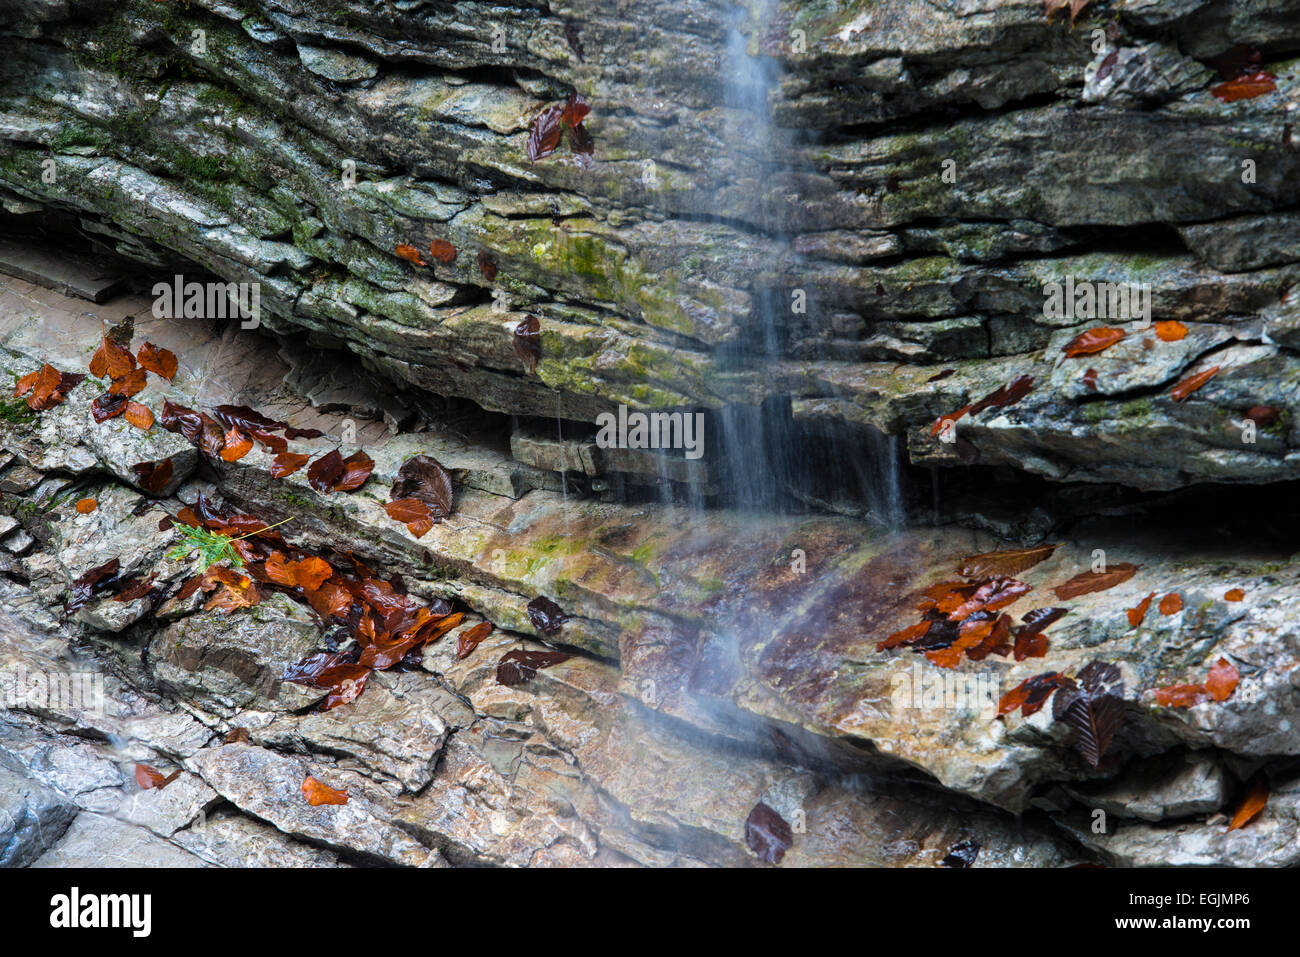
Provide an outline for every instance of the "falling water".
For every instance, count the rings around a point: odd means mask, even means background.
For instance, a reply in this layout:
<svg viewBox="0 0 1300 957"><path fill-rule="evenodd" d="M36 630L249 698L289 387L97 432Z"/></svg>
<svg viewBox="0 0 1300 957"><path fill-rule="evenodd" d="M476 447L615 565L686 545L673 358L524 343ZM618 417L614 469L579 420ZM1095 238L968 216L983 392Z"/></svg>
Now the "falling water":
<svg viewBox="0 0 1300 957"><path fill-rule="evenodd" d="M773 397L759 406L729 406L713 418L715 472L725 502L741 509L768 511L798 504L831 505L839 510L864 511L876 521L894 529L903 524L905 511L901 486L899 441L869 428L846 425L826 426L816 438L804 434L793 418L789 399L781 396L787 388L779 380L786 353L788 300L755 287L750 326L733 361L762 376L765 394ZM757 221L762 234L780 239L800 230L799 223L788 223L788 214L771 203L774 187L786 170L780 156L795 131L776 129L771 120L769 95L779 80L776 62L767 57L751 56L742 13L730 27L721 79L723 101L731 118L726 134L726 162L719 162L719 182L727 178L728 169L752 170L752 179L737 179L757 200ZM753 23L770 23L771 1L755 12ZM700 210L702 217L718 216L719 209ZM815 303L809 302L809 315L814 315Z"/></svg>

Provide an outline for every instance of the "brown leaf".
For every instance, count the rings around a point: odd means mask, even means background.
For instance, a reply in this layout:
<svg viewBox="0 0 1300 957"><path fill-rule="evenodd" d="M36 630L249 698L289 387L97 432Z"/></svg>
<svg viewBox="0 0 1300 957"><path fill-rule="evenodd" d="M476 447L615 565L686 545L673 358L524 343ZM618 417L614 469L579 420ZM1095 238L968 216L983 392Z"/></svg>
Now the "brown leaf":
<svg viewBox="0 0 1300 957"><path fill-rule="evenodd" d="M506 654L499 662L496 675L498 683L508 686L514 686L530 682L538 671L555 665L569 659L571 655L562 652L546 651L515 650Z"/></svg>
<svg viewBox="0 0 1300 957"><path fill-rule="evenodd" d="M1105 572L1097 573L1087 571L1075 576L1063 584L1053 589L1058 599L1066 600L1087 594L1108 589L1127 581L1137 572L1138 566L1128 563L1118 563L1107 566Z"/></svg>
<svg viewBox="0 0 1300 957"><path fill-rule="evenodd" d="M415 246L408 244L398 244L395 248L395 254L400 258L419 266L425 266L429 265L423 259L419 251Z"/></svg>
<svg viewBox="0 0 1300 957"><path fill-rule="evenodd" d="M130 468L136 477L137 483L141 489L151 494L157 495L161 493L171 480L173 475L173 464L170 457L156 462L144 462L135 464Z"/></svg>
<svg viewBox="0 0 1300 957"><path fill-rule="evenodd" d="M1145 617L1155 595L1153 591L1145 597L1138 605L1133 608L1126 611L1126 613L1130 627L1136 628L1141 624Z"/></svg>
<svg viewBox="0 0 1300 957"><path fill-rule="evenodd" d="M97 499L91 497L83 498L77 501L74 506L75 510L78 514L88 514L94 511L98 505Z"/></svg>
<svg viewBox="0 0 1300 957"><path fill-rule="evenodd" d="M1057 672L1046 672L1024 680L1000 699L998 713L999 718L1019 708L1025 717L1029 717L1041 709L1051 695L1060 688L1073 686L1073 680Z"/></svg>
<svg viewBox="0 0 1300 957"><path fill-rule="evenodd" d="M137 763L135 767L135 776L138 784L143 790L157 789L161 790L180 776L182 770L178 769L169 775L165 775L150 766Z"/></svg>
<svg viewBox="0 0 1300 957"><path fill-rule="evenodd" d="M309 461L312 456L308 453L302 453L282 452L275 457L269 470L270 478L283 478L293 474Z"/></svg>
<svg viewBox="0 0 1300 957"><path fill-rule="evenodd" d="M1050 557L1060 543L1029 548L1004 550L979 554L965 558L957 568L957 574L967 578L978 579L1013 576L1036 565Z"/></svg>
<svg viewBox="0 0 1300 957"><path fill-rule="evenodd" d="M1018 377L1008 384L993 391L969 407L969 412L972 417L989 408L1002 408L1016 404L1031 391L1035 380L1033 376L1023 375Z"/></svg>
<svg viewBox="0 0 1300 957"><path fill-rule="evenodd" d="M555 602L544 596L538 596L528 603L526 610L529 620L539 632L549 635L558 631L568 621L568 617L565 613Z"/></svg>
<svg viewBox="0 0 1300 957"><path fill-rule="evenodd" d="M1110 327L1095 327L1081 333L1065 345L1062 350L1067 357L1075 357L1100 353L1124 338L1127 334L1126 330Z"/></svg>
<svg viewBox="0 0 1300 957"><path fill-rule="evenodd" d="M390 494L393 499L416 498L428 505L430 518L437 520L449 516L453 510L454 491L451 476L433 457L421 454L406 461L399 469Z"/></svg>
<svg viewBox="0 0 1300 957"><path fill-rule="evenodd" d="M1216 366L1190 376L1177 383L1168 394L1176 401L1181 402L1202 387L1219 373L1221 366Z"/></svg>
<svg viewBox="0 0 1300 957"><path fill-rule="evenodd" d="M469 656L474 650L493 630L493 625L489 622L485 621L479 623L462 633L458 639L456 653L457 659L463 659Z"/></svg>
<svg viewBox="0 0 1300 957"><path fill-rule="evenodd" d="M563 124L570 127L575 127L581 123L590 111L590 107L584 97L575 92L568 95L561 118Z"/></svg>
<svg viewBox="0 0 1300 957"><path fill-rule="evenodd" d="M101 344L92 357L89 366L89 372L97 378L119 379L136 369L136 358L128 351L106 337L103 337Z"/></svg>
<svg viewBox="0 0 1300 957"><path fill-rule="evenodd" d="M1191 707L1209 700L1210 696L1203 685L1183 684L1154 689L1154 697L1157 704L1167 707Z"/></svg>
<svg viewBox="0 0 1300 957"><path fill-rule="evenodd" d="M177 357L170 350L158 347L147 341L138 350L137 357L141 367L169 381L173 380L178 369Z"/></svg>
<svg viewBox="0 0 1300 957"><path fill-rule="evenodd" d="M485 250L480 250L477 255L477 264L481 274L487 282L493 282L498 274L498 267L494 259Z"/></svg>
<svg viewBox="0 0 1300 957"><path fill-rule="evenodd" d="M1229 699L1233 695L1240 679L1238 670L1226 659L1221 657L1211 668L1205 684L1205 689L1215 702L1222 702Z"/></svg>
<svg viewBox="0 0 1300 957"><path fill-rule="evenodd" d="M137 394L144 389L147 383L147 372L142 368L137 368L123 376L113 379L110 385L109 394L131 397Z"/></svg>
<svg viewBox="0 0 1300 957"><path fill-rule="evenodd" d="M1229 831L1239 829L1252 821L1266 807L1269 797L1269 789L1266 779L1260 778L1251 788L1233 816L1228 827Z"/></svg>
<svg viewBox="0 0 1300 957"><path fill-rule="evenodd" d="M343 471L333 486L333 491L352 492L363 486L373 471L375 464L373 460L362 451L358 451L342 460Z"/></svg>
<svg viewBox="0 0 1300 957"><path fill-rule="evenodd" d="M419 499L412 497L394 499L385 506L386 513L394 520L406 525L411 534L418 539L432 529L434 523L428 505Z"/></svg>
<svg viewBox="0 0 1300 957"><path fill-rule="evenodd" d="M760 802L750 811L745 824L745 834L747 846L763 861L773 864L779 864L786 852L793 845L793 833L789 824L773 809L765 803Z"/></svg>
<svg viewBox="0 0 1300 957"><path fill-rule="evenodd" d="M125 396L107 393L96 398L92 403L91 409L94 422L101 424L124 413L128 400Z"/></svg>
<svg viewBox="0 0 1300 957"><path fill-rule="evenodd" d="M1158 604L1158 609L1161 614L1165 616L1170 616L1177 613L1183 609L1183 602L1180 594L1176 593L1170 593L1163 597Z"/></svg>
<svg viewBox="0 0 1300 957"><path fill-rule="evenodd" d="M527 153L532 163L549 156L559 145L563 129L562 122L564 111L561 106L553 105L538 113L531 124L526 142Z"/></svg>
<svg viewBox="0 0 1300 957"><path fill-rule="evenodd" d="M434 239L430 245L430 253L433 258L441 263L449 265L455 262L457 255L456 247L449 241L441 239Z"/></svg>
<svg viewBox="0 0 1300 957"><path fill-rule="evenodd" d="M344 790L335 789L324 784L313 777L307 775L302 784L302 792L305 800L313 807L325 805L346 805L349 799L348 792Z"/></svg>
<svg viewBox="0 0 1300 957"><path fill-rule="evenodd" d="M127 422L134 427L143 431L147 431L152 428L155 420L153 414L149 408L140 403L133 401L128 401L125 408L124 417Z"/></svg>
<svg viewBox="0 0 1300 957"><path fill-rule="evenodd" d="M342 476L344 472L343 458L337 450L333 450L318 457L308 468L307 475L308 481L312 488L321 493L328 493Z"/></svg>
<svg viewBox="0 0 1300 957"><path fill-rule="evenodd" d="M1239 602L1243 600L1245 596L1244 590L1240 588L1233 588L1226 592L1224 596L1224 600L1230 602Z"/></svg>

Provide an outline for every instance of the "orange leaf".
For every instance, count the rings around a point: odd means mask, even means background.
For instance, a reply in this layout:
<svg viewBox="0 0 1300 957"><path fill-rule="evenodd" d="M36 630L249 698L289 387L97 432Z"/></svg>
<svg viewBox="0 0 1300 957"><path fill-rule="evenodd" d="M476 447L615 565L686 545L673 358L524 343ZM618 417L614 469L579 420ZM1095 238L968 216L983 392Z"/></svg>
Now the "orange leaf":
<svg viewBox="0 0 1300 957"><path fill-rule="evenodd" d="M1182 401L1205 385L1220 371L1221 366L1214 366L1209 369L1190 376L1177 383L1170 391L1169 395L1176 401Z"/></svg>
<svg viewBox="0 0 1300 957"><path fill-rule="evenodd" d="M240 430L233 428L225 433L224 446L220 452L221 460L228 462L235 462L245 456L253 447L253 440Z"/></svg>
<svg viewBox="0 0 1300 957"><path fill-rule="evenodd" d="M1158 609L1162 615L1169 616L1177 613L1183 609L1183 602L1179 593L1170 593L1163 597L1159 602Z"/></svg>
<svg viewBox="0 0 1300 957"><path fill-rule="evenodd" d="M76 502L74 507L76 512L80 514L88 514L94 511L97 507L98 503L96 499L91 497L81 499Z"/></svg>
<svg viewBox="0 0 1300 957"><path fill-rule="evenodd" d="M310 454L304 454L288 452L283 452L276 456L270 468L270 478L283 478L291 475L303 467L311 458Z"/></svg>
<svg viewBox="0 0 1300 957"><path fill-rule="evenodd" d="M1259 70L1246 73L1236 78L1210 88L1211 94L1226 103L1257 97L1276 90L1276 77L1265 71Z"/></svg>
<svg viewBox="0 0 1300 957"><path fill-rule="evenodd" d="M144 431L148 431L153 426L155 419L150 409L142 404L132 401L128 401L123 416L129 424Z"/></svg>
<svg viewBox="0 0 1300 957"><path fill-rule="evenodd" d="M459 636L457 646L456 655L458 659L465 659L493 630L492 623L484 621L467 630Z"/></svg>
<svg viewBox="0 0 1300 957"><path fill-rule="evenodd" d="M428 532L433 526L433 519L428 505L422 500L412 497L407 497L394 500L385 506L386 513L393 519L406 525L411 534L418 539Z"/></svg>
<svg viewBox="0 0 1300 957"><path fill-rule="evenodd" d="M1231 697L1240 680L1239 672L1227 659L1220 657L1210 671L1204 686L1215 702L1222 702Z"/></svg>
<svg viewBox="0 0 1300 957"><path fill-rule="evenodd" d="M1064 346L1062 351L1068 357L1074 357L1100 353L1124 338L1127 334L1126 330L1110 327L1096 327L1085 331L1077 336Z"/></svg>
<svg viewBox="0 0 1300 957"><path fill-rule="evenodd" d="M1245 592L1240 588L1233 588L1225 593L1224 600L1231 602L1239 602L1243 600L1245 596Z"/></svg>
<svg viewBox="0 0 1300 957"><path fill-rule="evenodd" d="M444 264L451 264L456 260L457 254L457 250L453 244L445 240L439 239L434 239L430 245L430 253L434 259Z"/></svg>
<svg viewBox="0 0 1300 957"><path fill-rule="evenodd" d="M17 380L12 397L16 398L24 395L34 387L40 374L40 370L26 374Z"/></svg>
<svg viewBox="0 0 1300 957"><path fill-rule="evenodd" d="M1155 594L1153 591L1149 594L1135 607L1126 611L1127 618L1131 627L1136 628L1141 624L1145 617Z"/></svg>
<svg viewBox="0 0 1300 957"><path fill-rule="evenodd" d="M419 251L416 247L409 244L400 244L395 247L395 252L398 257L420 266L426 266L428 265L422 258Z"/></svg>
<svg viewBox="0 0 1300 957"><path fill-rule="evenodd" d="M362 451L358 451L342 460L343 469L342 474L333 485L332 491L354 491L364 485L372 472L375 464L371 458Z"/></svg>
<svg viewBox="0 0 1300 957"><path fill-rule="evenodd" d="M169 350L158 347L147 341L138 350L137 358L143 368L170 381L174 380L178 367L177 357Z"/></svg>
<svg viewBox="0 0 1300 957"><path fill-rule="evenodd" d="M295 583L310 591L317 591L333 573L333 568L325 561L318 557L310 556L291 563L286 566L295 579Z"/></svg>
<svg viewBox="0 0 1300 957"><path fill-rule="evenodd" d="M332 788L309 776L304 779L302 786L302 793L308 804L312 806L333 805L346 805L349 799L347 791Z"/></svg>
<svg viewBox="0 0 1300 957"><path fill-rule="evenodd" d="M1228 827L1229 831L1236 830L1244 826L1254 819L1267 805L1269 794L1268 786L1266 780L1260 779L1252 787L1235 813Z"/></svg>
<svg viewBox="0 0 1300 957"><path fill-rule="evenodd" d="M1108 589L1129 580L1138 571L1138 566L1128 563L1111 564L1104 572L1096 573L1089 571L1075 576L1060 586L1053 589L1059 599L1070 599L1086 594Z"/></svg>
<svg viewBox="0 0 1300 957"><path fill-rule="evenodd" d="M1159 705L1167 707L1191 707L1209 700L1209 695L1203 685L1184 684L1155 689L1154 698Z"/></svg>
<svg viewBox="0 0 1300 957"><path fill-rule="evenodd" d="M117 379L130 373L136 368L136 359L130 352L105 337L103 337L100 346L93 355L89 365L89 372L97 378Z"/></svg>
<svg viewBox="0 0 1300 957"><path fill-rule="evenodd" d="M266 576L272 583L287 587L294 587L298 584L296 576L291 569L287 566L284 554L278 551L274 551L266 560L263 566Z"/></svg>
<svg viewBox="0 0 1300 957"><path fill-rule="evenodd" d="M1155 323L1155 331L1158 338L1167 342L1179 341L1186 336L1188 331L1185 325L1176 320L1163 320Z"/></svg>

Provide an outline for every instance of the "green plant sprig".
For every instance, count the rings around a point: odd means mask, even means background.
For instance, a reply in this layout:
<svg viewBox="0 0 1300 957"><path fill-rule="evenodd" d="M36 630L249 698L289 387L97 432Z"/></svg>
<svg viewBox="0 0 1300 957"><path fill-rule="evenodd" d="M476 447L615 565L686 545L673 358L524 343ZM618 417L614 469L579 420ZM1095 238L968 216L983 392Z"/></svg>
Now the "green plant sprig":
<svg viewBox="0 0 1300 957"><path fill-rule="evenodd" d="M234 537L181 523L174 523L173 528L182 536L182 540L167 553L168 558L175 561L183 561L193 553L198 552L202 564L201 572L205 572L214 565L224 560L229 562L232 568L242 568L244 563L232 543L270 530L291 520L287 518L281 521L238 537Z"/></svg>

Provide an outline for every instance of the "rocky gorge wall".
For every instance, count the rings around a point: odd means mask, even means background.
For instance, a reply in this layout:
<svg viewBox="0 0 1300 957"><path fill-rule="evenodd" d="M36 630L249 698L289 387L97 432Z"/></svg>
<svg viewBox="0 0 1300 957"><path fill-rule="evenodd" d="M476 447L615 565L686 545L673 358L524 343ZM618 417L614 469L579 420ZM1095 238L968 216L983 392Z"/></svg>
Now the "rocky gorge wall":
<svg viewBox="0 0 1300 957"><path fill-rule="evenodd" d="M64 228L160 275L190 273L261 284L263 330L215 338L149 321L146 301L47 333L63 304L13 285L3 340L15 377L37 360L81 370L106 323L132 316L140 339L173 336L183 375L137 398L256 404L305 426L318 421L280 382L356 377L330 401L341 410L466 401L483 413L453 442L446 429L362 431L379 491L339 501L296 477L276 485L260 450L235 464L205 463L171 433L83 432L94 387L85 382L58 409L5 424L11 551L9 655L34 671L88 652L113 665L115 703L108 717L16 708L3 757L31 796L13 818L62 821L92 854L125 841L218 864L274 853L333 863L750 863L745 820L757 801L812 822L789 853L803 863L938 863L962 840L981 844L984 863L1293 863L1297 807L1292 779L1295 564L1267 489L1239 516L1176 531L1156 507L1205 515L1202 482L1228 489L1300 479L1295 409L1300 380L1294 58L1300 51L1300 3L1141 0L1089 5L1073 26L1037 1L609 4L94 2L6 2L0 28L0 190L9 230ZM322 714L275 675L321 645L317 627L288 602L226 628L218 615L110 604L54 620L72 579L116 553L129 568L155 568L171 540L134 512L149 507L130 465L166 455L179 465L161 505L217 493L318 545L350 540L423 597L452 599L499 627L482 658L460 663L432 645L419 670L384 673L354 706ZM935 708L894 705L899 676L940 670L875 645L909 621L914 594L1000 539L1035 545L1051 533L1065 544L1031 579L1040 591L1088 567L1098 549L1141 567L1128 584L1072 602L1045 659L990 664L1002 692L1035 673L1113 661L1123 674L1129 730L1107 765L1082 765L1050 714L992 722L979 701ZM896 442L908 467L976 475L968 525L884 535L856 518L701 510L610 494L573 498L575 472L596 492L676 483L706 498L753 461L728 462L728 421L756 414L795 496L859 516L877 505L836 494L852 460ZM1154 319L1180 321L1187 335L1170 342L1139 327L1102 354L1066 359L1061 348L1095 321L1045 311L1044 286L1069 279L1149 288ZM618 408L705 410L713 445L704 460L616 458L591 442L596 417ZM457 481L457 512L420 541L384 519L379 496L411 453L432 450ZM580 654L521 692L493 685L486 653L542 638L522 609L537 594L557 597L573 618L558 642ZM525 140L535 115L575 91L589 100L594 163L561 150L530 163ZM1222 656L1242 670L1240 698L1185 710L1159 707L1152 690L1197 675ZM1273 93L1223 103L1211 62L1235 44L1249 45L1277 80ZM364 794L347 823L292 800L302 762L322 764ZM957 422L958 444L938 441L931 424L1024 375L1034 383L1020 401ZM1260 773L1274 781L1267 820L1228 833L1217 819ZM183 767L186 792L131 793L123 758ZM1152 591L1180 593L1183 610L1132 626L1125 611ZM529 314L540 320L540 357L531 372L512 331ZM229 854L199 840L194 807L223 820ZM454 245L455 260L417 265L396 251ZM1170 387L1216 365L1220 372L1183 402ZM126 797L171 808L164 822L120 810ZM1246 411L1262 405L1278 413L1244 441ZM67 511L73 490L101 501L90 517ZM1099 835L1087 823L1098 807L1125 823ZM25 863L60 851L19 839ZM649 767L687 795L666 802ZM70 747L84 774L60 783ZM219 744L233 726L250 731L248 743ZM340 416L315 425L339 437Z"/></svg>

